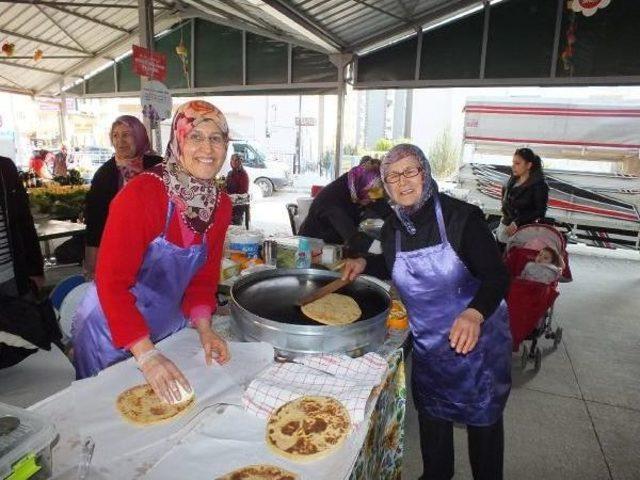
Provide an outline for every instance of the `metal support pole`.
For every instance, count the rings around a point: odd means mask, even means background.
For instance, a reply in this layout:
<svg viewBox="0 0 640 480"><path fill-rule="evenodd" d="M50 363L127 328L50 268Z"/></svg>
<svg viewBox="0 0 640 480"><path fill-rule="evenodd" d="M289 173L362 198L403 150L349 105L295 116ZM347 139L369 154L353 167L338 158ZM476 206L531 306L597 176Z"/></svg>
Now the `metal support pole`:
<svg viewBox="0 0 640 480"><path fill-rule="evenodd" d="M324 95L319 95L318 110L318 159L320 167L320 173L326 173L322 171L324 155Z"/></svg>
<svg viewBox="0 0 640 480"><path fill-rule="evenodd" d="M550 78L556 78L558 60L561 31L563 13L564 5L565 4L564 0L558 0L556 15L556 21L555 25L553 46L551 63L550 70Z"/></svg>
<svg viewBox="0 0 640 480"><path fill-rule="evenodd" d="M488 38L490 25L490 16L491 6L489 1L484 0L484 19L483 32L481 52L481 57L479 77L481 79L485 79L486 59L488 42Z"/></svg>
<svg viewBox="0 0 640 480"><path fill-rule="evenodd" d="M64 79L61 79L59 87L61 93L60 97L61 101L59 113L61 140L61 145L66 145L67 141L67 134L66 121L67 117L66 98L66 92L62 90L64 83Z"/></svg>
<svg viewBox="0 0 640 480"><path fill-rule="evenodd" d="M346 90L345 69L349 63L353 61L353 54L338 54L329 56L330 61L338 67L338 75L337 88L338 92L337 111L336 132L334 156L334 167L333 178L335 179L339 177L341 169L342 147L342 138L344 118L344 107Z"/></svg>
<svg viewBox="0 0 640 480"><path fill-rule="evenodd" d="M151 50L154 50L154 25L153 4L153 0L138 0L139 32L139 42L141 47ZM152 143L153 141L153 135L151 122L149 118L143 116L143 122L149 138ZM141 89L148 80L144 77L141 77Z"/></svg>

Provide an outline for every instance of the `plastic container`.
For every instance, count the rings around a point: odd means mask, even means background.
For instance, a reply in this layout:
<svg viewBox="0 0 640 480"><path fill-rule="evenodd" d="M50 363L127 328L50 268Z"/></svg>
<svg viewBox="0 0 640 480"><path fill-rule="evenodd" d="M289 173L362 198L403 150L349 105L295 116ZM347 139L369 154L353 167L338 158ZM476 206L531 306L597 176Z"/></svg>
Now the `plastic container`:
<svg viewBox="0 0 640 480"><path fill-rule="evenodd" d="M296 255L296 268L305 269L310 268L311 264L311 257L312 253L311 246L309 240L305 237L301 237L298 243L298 247Z"/></svg>
<svg viewBox="0 0 640 480"><path fill-rule="evenodd" d="M51 446L57 435L54 426L43 418L26 410L6 404L0 402L0 480L33 480L50 478L52 474Z"/></svg>
<svg viewBox="0 0 640 480"><path fill-rule="evenodd" d="M241 252L250 258L254 258L258 257L260 248L263 238L263 234L257 231L247 230L241 227L236 227L234 228L230 228L227 234L228 249L232 251Z"/></svg>
<svg viewBox="0 0 640 480"><path fill-rule="evenodd" d="M296 257L300 238L305 238L308 240L311 247L311 264L320 264L322 259L322 252L324 245L323 240L309 237L290 236L292 237L285 237L275 238L277 245L277 250L276 254L277 258L277 264L278 268L296 268Z"/></svg>

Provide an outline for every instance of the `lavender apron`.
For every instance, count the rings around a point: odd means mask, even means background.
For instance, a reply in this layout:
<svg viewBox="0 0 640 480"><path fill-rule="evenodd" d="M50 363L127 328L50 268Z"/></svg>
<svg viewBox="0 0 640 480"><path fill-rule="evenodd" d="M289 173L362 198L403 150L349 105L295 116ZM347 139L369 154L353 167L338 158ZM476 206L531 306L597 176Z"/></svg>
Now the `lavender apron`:
<svg viewBox="0 0 640 480"><path fill-rule="evenodd" d="M202 244L184 248L176 246L165 238L174 208L173 203L169 202L163 233L150 243L137 276L136 284L131 288L131 292L136 298L136 306L144 318L150 330L150 340L155 343L182 329L188 324L180 308L184 293L192 278L206 262L207 256L205 237ZM130 356L130 352L125 349L119 349L113 345L110 329L100 304L94 282L88 289L73 319L72 331L74 354L74 362L77 380L97 374L101 370Z"/></svg>
<svg viewBox="0 0 640 480"><path fill-rule="evenodd" d="M412 375L412 384L417 408L432 417L475 426L486 426L495 423L501 416L510 391L511 381L511 337L508 324L506 304L502 301L494 313L483 322L478 343L474 349L466 355L458 354L450 347L449 334L454 321L461 312L465 310L479 288L479 281L474 278L448 242L439 198L437 193L434 197L436 215L441 241L439 245L406 252L401 251L400 232L396 231L396 255L392 278L408 311L414 343Z"/></svg>

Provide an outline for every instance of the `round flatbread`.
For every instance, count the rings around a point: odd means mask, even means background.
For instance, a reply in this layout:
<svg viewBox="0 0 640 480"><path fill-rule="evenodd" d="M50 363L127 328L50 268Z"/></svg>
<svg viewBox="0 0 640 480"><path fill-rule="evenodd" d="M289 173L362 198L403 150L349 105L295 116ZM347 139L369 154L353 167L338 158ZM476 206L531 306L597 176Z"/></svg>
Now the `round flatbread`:
<svg viewBox="0 0 640 480"><path fill-rule="evenodd" d="M258 464L254 465L251 465L234 470L221 477L216 478L216 480L298 480L299 476L278 466L263 464Z"/></svg>
<svg viewBox="0 0 640 480"><path fill-rule="evenodd" d="M336 450L344 441L349 433L351 426L349 413L342 403L332 397L314 396L304 396L283 405L271 414L267 423L266 441L269 448L276 453L293 461L302 462L314 460L324 457Z"/></svg>
<svg viewBox="0 0 640 480"><path fill-rule="evenodd" d="M361 317L362 312L356 301L351 297L344 295L335 293L331 293L315 301L301 307L303 314L317 322L328 325L344 325L352 323Z"/></svg>
<svg viewBox="0 0 640 480"><path fill-rule="evenodd" d="M173 404L169 404L160 399L155 393L149 384L141 384L128 389L121 393L118 397L116 403L116 408L126 421L142 426L155 424L167 421L183 413L192 407L195 402L195 397L192 393L184 400L179 403Z"/></svg>

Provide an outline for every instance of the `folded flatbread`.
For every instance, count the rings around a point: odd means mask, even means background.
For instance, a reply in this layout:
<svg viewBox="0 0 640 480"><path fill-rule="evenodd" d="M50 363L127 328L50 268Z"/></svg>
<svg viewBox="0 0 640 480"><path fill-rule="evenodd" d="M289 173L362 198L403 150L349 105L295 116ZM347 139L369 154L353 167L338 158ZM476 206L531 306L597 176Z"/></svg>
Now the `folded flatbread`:
<svg viewBox="0 0 640 480"><path fill-rule="evenodd" d="M344 325L352 323L361 317L362 312L356 301L351 297L342 294L332 293L301 307L303 314L317 322L328 325Z"/></svg>

